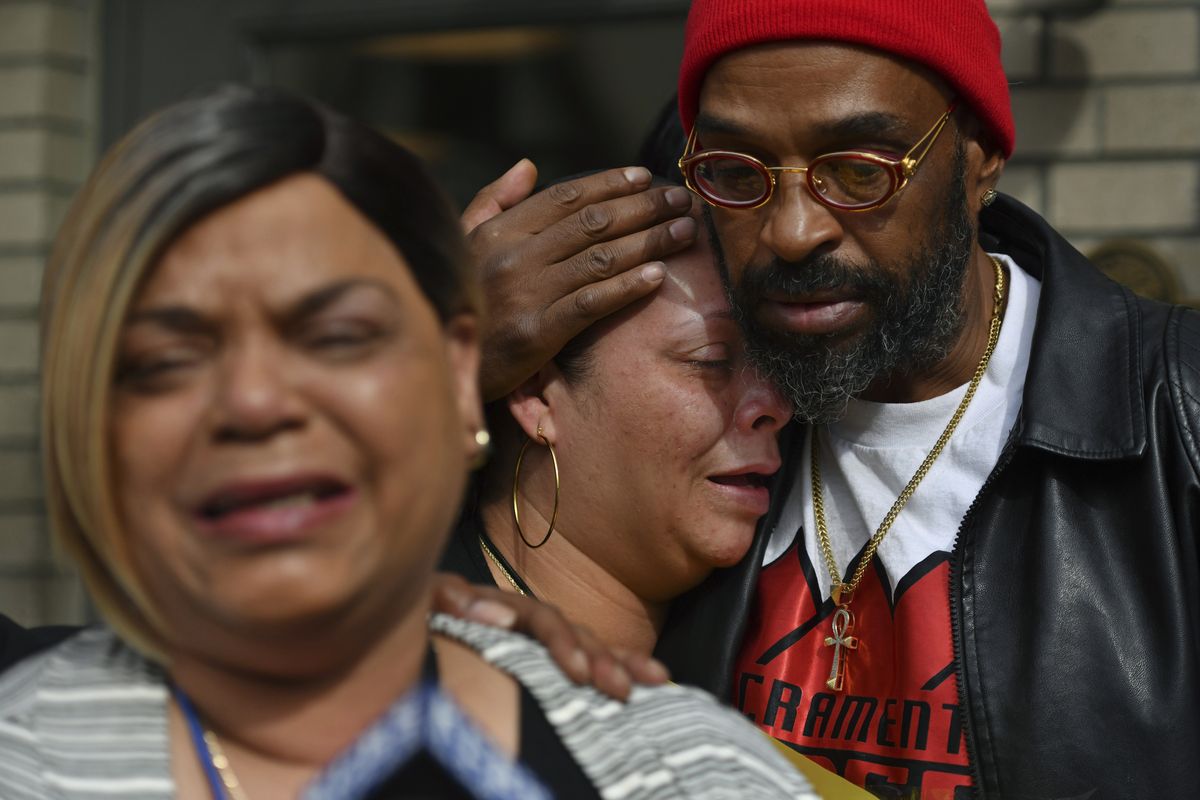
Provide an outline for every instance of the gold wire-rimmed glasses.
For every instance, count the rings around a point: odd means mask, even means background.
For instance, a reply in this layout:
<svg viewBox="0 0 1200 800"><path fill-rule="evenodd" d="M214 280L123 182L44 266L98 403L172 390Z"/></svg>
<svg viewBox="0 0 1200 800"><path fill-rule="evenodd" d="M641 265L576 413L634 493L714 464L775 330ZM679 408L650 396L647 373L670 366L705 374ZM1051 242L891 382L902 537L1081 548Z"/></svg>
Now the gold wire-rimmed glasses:
<svg viewBox="0 0 1200 800"><path fill-rule="evenodd" d="M833 209L848 211L865 211L881 207L903 189L937 139L957 104L955 100L908 152L898 159L868 150L851 150L828 153L814 158L806 167L768 166L755 157L734 151L715 149L693 152L697 142L695 127L690 133L684 153L678 162L688 188L713 206L734 209L755 209L769 202L775 191L778 173L803 173L808 190L817 201Z"/></svg>

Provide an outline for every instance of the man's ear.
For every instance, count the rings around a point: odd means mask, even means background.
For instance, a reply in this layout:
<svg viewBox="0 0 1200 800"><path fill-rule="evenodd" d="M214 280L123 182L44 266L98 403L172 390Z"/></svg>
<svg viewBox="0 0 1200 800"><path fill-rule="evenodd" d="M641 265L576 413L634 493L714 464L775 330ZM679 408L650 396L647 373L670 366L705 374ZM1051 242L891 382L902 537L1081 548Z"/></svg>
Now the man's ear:
<svg viewBox="0 0 1200 800"><path fill-rule="evenodd" d="M511 415L528 437L537 441L539 431L552 444L556 442L555 416L558 409L557 397L561 401L561 393L552 389L563 380L557 367L552 362L545 365L508 395L506 401Z"/></svg>
<svg viewBox="0 0 1200 800"><path fill-rule="evenodd" d="M976 218L984 206L983 199L988 190L995 190L1003 171L1006 161L1000 148L993 143L990 136L976 123L974 133L966 141L967 166L966 187L968 205L972 218Z"/></svg>
<svg viewBox="0 0 1200 800"><path fill-rule="evenodd" d="M464 455L468 463L476 463L487 446L487 438L478 434L486 429L479 386L480 347L479 342L479 319L473 314L463 313L453 317L445 324L446 351L451 374L451 379L463 431Z"/></svg>

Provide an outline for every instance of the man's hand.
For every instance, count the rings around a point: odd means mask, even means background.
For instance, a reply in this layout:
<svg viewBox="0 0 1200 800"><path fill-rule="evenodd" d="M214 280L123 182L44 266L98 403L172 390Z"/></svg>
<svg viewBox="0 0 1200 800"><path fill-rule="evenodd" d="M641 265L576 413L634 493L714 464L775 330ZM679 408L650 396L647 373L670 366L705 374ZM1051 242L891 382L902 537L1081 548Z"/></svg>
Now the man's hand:
<svg viewBox="0 0 1200 800"><path fill-rule="evenodd" d="M464 211L461 217L464 233L469 235L476 227L527 198L532 192L535 186L538 173L536 166L528 158L523 158L495 181L479 191Z"/></svg>
<svg viewBox="0 0 1200 800"><path fill-rule="evenodd" d="M661 684L669 680L669 673L661 663L649 656L609 649L586 629L571 624L554 608L533 599L487 587L469 584L459 576L439 573L435 577L433 609L457 617L521 632L541 643L565 674L578 684L588 684L615 699L627 700L633 682L651 685Z"/></svg>
<svg viewBox="0 0 1200 800"><path fill-rule="evenodd" d="M662 258L690 246L697 234L696 222L687 215L693 205L690 193L682 187L650 187L651 173L639 167L611 170L559 184L527 198L537 177L532 163L524 159L477 195L462 216L470 248L481 277L488 308L480 379L485 399L494 400L511 391L540 368L573 337L594 322L654 290L664 278Z"/></svg>

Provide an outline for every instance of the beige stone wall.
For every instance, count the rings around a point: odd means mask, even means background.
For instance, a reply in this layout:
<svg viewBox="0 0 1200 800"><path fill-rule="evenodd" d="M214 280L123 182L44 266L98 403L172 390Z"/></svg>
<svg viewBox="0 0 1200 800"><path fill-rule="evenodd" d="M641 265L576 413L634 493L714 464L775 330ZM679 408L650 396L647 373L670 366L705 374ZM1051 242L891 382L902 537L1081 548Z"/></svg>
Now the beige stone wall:
<svg viewBox="0 0 1200 800"><path fill-rule="evenodd" d="M1004 60L1011 84L1018 134L1017 149L1000 186L1041 212L1085 253L1109 239L1131 239L1149 245L1169 263L1180 282L1182 298L1200 298L1200 1L1190 0L988 0L1005 39Z"/></svg>
<svg viewBox="0 0 1200 800"><path fill-rule="evenodd" d="M94 157L98 31L94 0L0 0L0 611L26 624L79 620L85 609L76 581L55 564L46 539L37 456L37 305L41 271L48 243L72 195Z"/></svg>

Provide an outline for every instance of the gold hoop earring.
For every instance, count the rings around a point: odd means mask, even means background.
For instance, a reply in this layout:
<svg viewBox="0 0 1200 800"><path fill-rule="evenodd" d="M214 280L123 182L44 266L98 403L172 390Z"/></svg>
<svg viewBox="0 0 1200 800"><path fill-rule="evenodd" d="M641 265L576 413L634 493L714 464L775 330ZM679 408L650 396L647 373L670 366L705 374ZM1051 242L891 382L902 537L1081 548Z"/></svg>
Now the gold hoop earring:
<svg viewBox="0 0 1200 800"><path fill-rule="evenodd" d="M994 189L988 189L982 194L981 201L982 206L986 208L993 204L999 193Z"/></svg>
<svg viewBox="0 0 1200 800"><path fill-rule="evenodd" d="M553 466L555 482L555 491L553 507L548 529L541 541L536 544L531 544L525 535L521 526L519 515L518 492L519 476L524 456L529 445L533 440L527 439L519 453L514 472L512 495L512 504L514 519L519 535L526 546L532 549L537 549L544 545L553 533L558 511L560 494L560 477L556 454L553 446L543 434L541 426L539 426L535 435L549 448Z"/></svg>

